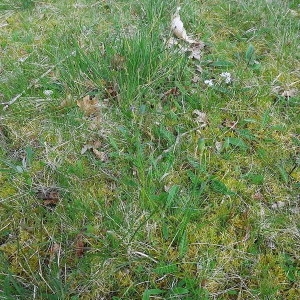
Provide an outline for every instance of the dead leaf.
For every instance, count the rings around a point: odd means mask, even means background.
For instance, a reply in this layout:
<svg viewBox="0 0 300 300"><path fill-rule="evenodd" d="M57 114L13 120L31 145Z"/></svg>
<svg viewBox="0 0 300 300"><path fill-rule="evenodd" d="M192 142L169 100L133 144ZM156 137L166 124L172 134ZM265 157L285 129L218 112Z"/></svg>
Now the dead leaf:
<svg viewBox="0 0 300 300"><path fill-rule="evenodd" d="M171 48L176 45L178 45L178 41L173 37L171 37L167 40L168 41L164 40L167 47L168 48L170 49Z"/></svg>
<svg viewBox="0 0 300 300"><path fill-rule="evenodd" d="M264 200L264 197L262 193L261 192L257 192L251 197L255 200L259 200L260 201Z"/></svg>
<svg viewBox="0 0 300 300"><path fill-rule="evenodd" d="M82 233L79 233L76 238L75 241L75 253L77 257L82 257L84 254L85 249L84 236Z"/></svg>
<svg viewBox="0 0 300 300"><path fill-rule="evenodd" d="M274 203L271 205L272 210L273 209L279 209L284 207L285 206L285 202L281 201L279 201Z"/></svg>
<svg viewBox="0 0 300 300"><path fill-rule="evenodd" d="M43 187L37 190L37 198L42 200L43 201L43 205L53 207L55 207L59 201L59 190L55 187Z"/></svg>
<svg viewBox="0 0 300 300"><path fill-rule="evenodd" d="M298 91L295 89L291 89L289 90L285 90L281 93L281 97L282 96L286 98L289 98L297 96Z"/></svg>
<svg viewBox="0 0 300 300"><path fill-rule="evenodd" d="M188 52L191 52L189 56L190 59L201 60L202 52L201 52L205 46L206 45L202 42L195 42L189 47Z"/></svg>
<svg viewBox="0 0 300 300"><path fill-rule="evenodd" d="M161 96L162 99L164 99L170 96L176 96L180 95L180 91L179 90L177 87L174 87L168 90L164 93Z"/></svg>
<svg viewBox="0 0 300 300"><path fill-rule="evenodd" d="M223 146L223 142L220 142L216 141L215 144L216 151L219 153L221 152Z"/></svg>
<svg viewBox="0 0 300 300"><path fill-rule="evenodd" d="M288 99L297 96L299 91L296 89L285 89L280 86L273 86L271 89L271 91L273 94L281 96L286 98Z"/></svg>
<svg viewBox="0 0 300 300"><path fill-rule="evenodd" d="M55 242L51 245L50 249L49 253L50 251L49 263L50 261L51 263L57 254L58 256L61 251L61 244L59 244Z"/></svg>
<svg viewBox="0 0 300 300"><path fill-rule="evenodd" d="M77 103L78 107L83 111L86 116L97 115L100 113L99 101L98 100L95 96L87 95L80 100L77 101Z"/></svg>
<svg viewBox="0 0 300 300"><path fill-rule="evenodd" d="M197 75L194 75L193 79L192 77L192 82L194 83L198 83L199 82L201 78Z"/></svg>
<svg viewBox="0 0 300 300"><path fill-rule="evenodd" d="M196 65L196 71L200 73L200 75L203 71L203 69L201 65Z"/></svg>
<svg viewBox="0 0 300 300"><path fill-rule="evenodd" d="M102 162L106 162L108 161L108 157L106 153L102 151L100 151L95 148L92 149L92 150L96 157L102 161Z"/></svg>
<svg viewBox="0 0 300 300"><path fill-rule="evenodd" d="M87 144L85 144L81 150L81 154L83 154L88 150L90 150L94 148L99 148L101 145L101 141L99 140L95 140L97 141L93 141Z"/></svg>
<svg viewBox="0 0 300 300"><path fill-rule="evenodd" d="M107 162L108 161L108 157L107 153L103 151L100 151L97 149L101 147L101 141L97 140L96 141L85 144L81 150L81 154L83 154L90 150L94 153L95 156L103 162Z"/></svg>
<svg viewBox="0 0 300 300"><path fill-rule="evenodd" d="M206 114L207 113L202 112L198 110L194 110L193 113L193 115L197 116L195 117L195 121L200 125L201 123L201 127L206 127L208 124L208 118Z"/></svg>
<svg viewBox="0 0 300 300"><path fill-rule="evenodd" d="M195 41L188 37L182 21L181 20L179 12L181 8L182 7L177 7L176 11L172 18L171 25L171 29L173 33L176 37L185 41L189 43L193 43Z"/></svg>
<svg viewBox="0 0 300 300"><path fill-rule="evenodd" d="M233 121L226 119L222 122L222 126L230 129L236 129L236 125L238 124L238 121Z"/></svg>
<svg viewBox="0 0 300 300"><path fill-rule="evenodd" d="M105 97L109 99L114 99L118 98L119 92L119 87L117 83L115 82L109 82L106 84L105 93Z"/></svg>

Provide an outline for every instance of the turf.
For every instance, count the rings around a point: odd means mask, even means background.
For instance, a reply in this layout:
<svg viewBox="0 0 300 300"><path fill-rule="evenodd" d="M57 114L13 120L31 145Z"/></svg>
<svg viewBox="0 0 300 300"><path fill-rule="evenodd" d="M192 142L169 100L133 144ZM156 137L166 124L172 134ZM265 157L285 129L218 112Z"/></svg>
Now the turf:
<svg viewBox="0 0 300 300"><path fill-rule="evenodd" d="M181 18L188 33L205 44L200 61L183 52L186 42L177 40L178 45L169 45L171 16L179 5L178 1L147 0L85 1L67 0L63 1L3 0L0 6L0 111L0 299L300 299L299 203L300 171L299 84L300 80L299 47L300 7L297 1L228 0L190 1L181 4Z"/></svg>

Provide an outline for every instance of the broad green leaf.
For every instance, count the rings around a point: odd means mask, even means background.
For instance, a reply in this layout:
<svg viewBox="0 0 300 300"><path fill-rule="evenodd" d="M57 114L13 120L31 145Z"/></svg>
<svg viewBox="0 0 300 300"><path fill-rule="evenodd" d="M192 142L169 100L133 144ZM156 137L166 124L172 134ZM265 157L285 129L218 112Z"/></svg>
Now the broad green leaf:
<svg viewBox="0 0 300 300"><path fill-rule="evenodd" d="M27 147L25 148L26 156L26 161L27 165L31 165L33 159L34 153L33 149L31 147Z"/></svg>
<svg viewBox="0 0 300 300"><path fill-rule="evenodd" d="M148 289L144 291L142 298L142 300L149 300L151 295L159 295L163 293L164 291L160 289Z"/></svg>
<svg viewBox="0 0 300 300"><path fill-rule="evenodd" d="M281 176L282 180L286 183L290 182L289 181L289 175L283 166L279 165L277 165L277 167Z"/></svg>
<svg viewBox="0 0 300 300"><path fill-rule="evenodd" d="M246 177L247 179L250 183L258 185L262 185L264 181L264 176L260 174L256 174L250 173L249 175L248 173Z"/></svg>
<svg viewBox="0 0 300 300"><path fill-rule="evenodd" d="M186 231L185 231L182 236L179 243L179 255L182 256L187 252L188 248L188 240L187 236Z"/></svg>
<svg viewBox="0 0 300 300"><path fill-rule="evenodd" d="M248 147L243 140L239 138L229 137L227 139L226 137L225 143L229 144L227 145L232 145L238 147L242 149L248 149Z"/></svg>
<svg viewBox="0 0 300 300"><path fill-rule="evenodd" d="M162 226L162 234L164 239L167 240L168 240L169 236L169 230L168 225L164 223Z"/></svg>
<svg viewBox="0 0 300 300"><path fill-rule="evenodd" d="M213 179L212 181L211 179L210 185L213 191L224 195L233 195L236 194L229 189L228 189L226 185L220 181L215 179Z"/></svg>
<svg viewBox="0 0 300 300"><path fill-rule="evenodd" d="M229 295L237 295L238 293L238 291L234 290L230 290L226 293Z"/></svg>
<svg viewBox="0 0 300 300"><path fill-rule="evenodd" d="M159 275L163 275L173 273L178 271L178 268L176 264L169 264L167 265L163 265L158 267L154 269L154 272Z"/></svg>
<svg viewBox="0 0 300 300"><path fill-rule="evenodd" d="M245 129L239 129L241 130L237 130L237 133L244 138L248 140L254 141L252 140L256 141L257 139L249 130Z"/></svg>
<svg viewBox="0 0 300 300"><path fill-rule="evenodd" d="M176 185L175 185L171 187L168 192L168 196L166 202L166 206L167 208L171 206L180 188L180 186Z"/></svg>
<svg viewBox="0 0 300 300"><path fill-rule="evenodd" d="M185 288L179 287L174 288L172 290L172 294L175 295L181 295L189 293L189 290Z"/></svg>
<svg viewBox="0 0 300 300"><path fill-rule="evenodd" d="M229 61L223 60L219 60L212 62L210 65L214 67L233 67L234 65L235 64Z"/></svg>

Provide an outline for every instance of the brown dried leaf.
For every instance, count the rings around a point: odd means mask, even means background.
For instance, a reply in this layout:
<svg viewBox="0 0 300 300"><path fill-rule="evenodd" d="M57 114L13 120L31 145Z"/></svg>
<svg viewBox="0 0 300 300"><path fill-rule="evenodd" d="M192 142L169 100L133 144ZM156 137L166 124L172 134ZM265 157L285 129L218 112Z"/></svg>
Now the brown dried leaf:
<svg viewBox="0 0 300 300"><path fill-rule="evenodd" d="M94 141L84 145L81 151L81 154L84 154L86 151L91 150L97 158L104 162L108 161L108 157L106 153L102 151L100 151L97 149L101 147L101 141L97 140L95 141Z"/></svg>
<svg viewBox="0 0 300 300"><path fill-rule="evenodd" d="M109 82L106 84L105 93L105 97L109 99L114 99L118 98L119 94L119 87L117 83L115 82Z"/></svg>
<svg viewBox="0 0 300 300"><path fill-rule="evenodd" d="M196 71L200 73L200 75L203 71L203 69L201 65L196 65Z"/></svg>
<svg viewBox="0 0 300 300"><path fill-rule="evenodd" d="M255 200L259 200L260 201L264 200L264 197L262 193L261 192L257 192L251 197Z"/></svg>
<svg viewBox="0 0 300 300"><path fill-rule="evenodd" d="M195 114L195 119L196 123L201 124L201 127L206 127L208 124L208 118L206 114L207 113L202 112L198 110L194 110L193 113L194 116Z"/></svg>
<svg viewBox="0 0 300 300"><path fill-rule="evenodd" d="M101 145L101 141L99 140L95 140L97 141L93 141L87 144L85 144L81 150L81 154L83 154L88 150L92 150L96 148L99 148Z"/></svg>
<svg viewBox="0 0 300 300"><path fill-rule="evenodd" d="M198 83L200 81L200 77L198 75L194 75L193 79L192 77L192 82L194 83Z"/></svg>
<svg viewBox="0 0 300 300"><path fill-rule="evenodd" d="M96 157L102 161L103 162L104 162L108 161L108 157L106 153L102 151L100 151L95 148L92 149L92 150Z"/></svg>
<svg viewBox="0 0 300 300"><path fill-rule="evenodd" d="M102 144L100 140L96 140L92 143L93 147L94 148L99 148Z"/></svg>
<svg viewBox="0 0 300 300"><path fill-rule="evenodd" d="M168 90L164 93L161 96L162 99L164 99L172 95L172 96L176 96L180 95L180 92L178 88L177 87L173 87L175 88L172 88Z"/></svg>
<svg viewBox="0 0 300 300"><path fill-rule="evenodd" d="M189 58L197 60L201 60L202 52L202 51L205 46L205 44L204 43L200 41L201 42L196 42L192 44L191 45L188 50L188 52L191 52L189 56Z"/></svg>
<svg viewBox="0 0 300 300"><path fill-rule="evenodd" d="M84 237L82 233L79 233L76 238L75 241L75 253L77 257L82 257L84 254L85 248Z"/></svg>
<svg viewBox="0 0 300 300"><path fill-rule="evenodd" d="M99 104L99 102L97 98L93 96L88 95L77 101L77 104L79 108L83 111L86 116L88 116L95 115L93 116L99 115L100 111Z"/></svg>
<svg viewBox="0 0 300 300"><path fill-rule="evenodd" d="M52 259L56 258L54 257L61 252L61 244L59 244L55 242L51 245L50 250L50 255L49 260L50 262L54 260Z"/></svg>
<svg viewBox="0 0 300 300"><path fill-rule="evenodd" d="M292 89L288 90L284 90L281 94L281 96L288 98L294 97L297 96L297 92L298 93L296 89Z"/></svg>
<svg viewBox="0 0 300 300"><path fill-rule="evenodd" d="M238 121L233 121L226 119L222 122L222 126L227 127L225 128L236 129L236 125L238 124Z"/></svg>
<svg viewBox="0 0 300 300"><path fill-rule="evenodd" d="M53 187L45 187L47 188L42 188L37 191L37 198L42 200L43 201L43 205L47 206L51 206L55 207L59 201L59 192L57 188Z"/></svg>

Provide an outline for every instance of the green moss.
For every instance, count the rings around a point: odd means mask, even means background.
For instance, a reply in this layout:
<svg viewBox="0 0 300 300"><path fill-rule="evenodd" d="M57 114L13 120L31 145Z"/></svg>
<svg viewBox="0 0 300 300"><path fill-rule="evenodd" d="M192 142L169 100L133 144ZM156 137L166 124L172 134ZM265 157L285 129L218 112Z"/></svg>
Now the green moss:
<svg viewBox="0 0 300 300"><path fill-rule="evenodd" d="M0 197L4 199L7 198L11 197L17 193L16 187L14 186L13 186L12 182L6 182L8 181L1 178L3 177L0 177L1 190L0 191Z"/></svg>

